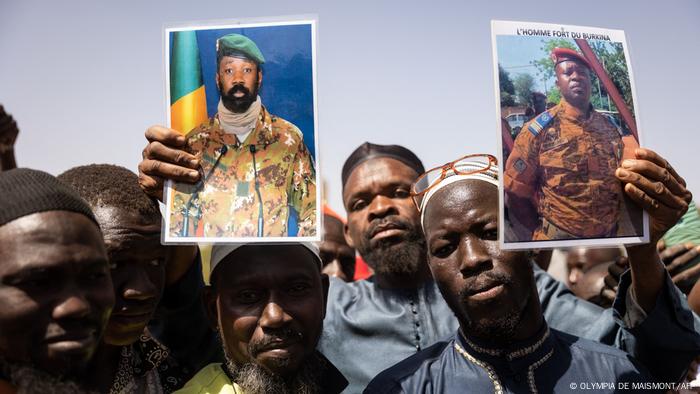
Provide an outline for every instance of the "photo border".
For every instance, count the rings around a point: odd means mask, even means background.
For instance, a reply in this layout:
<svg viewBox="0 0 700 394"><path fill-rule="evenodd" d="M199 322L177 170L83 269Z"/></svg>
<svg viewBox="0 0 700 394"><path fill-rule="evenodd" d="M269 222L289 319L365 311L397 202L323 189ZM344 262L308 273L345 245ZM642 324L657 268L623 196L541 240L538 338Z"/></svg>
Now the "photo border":
<svg viewBox="0 0 700 394"><path fill-rule="evenodd" d="M171 124L170 81L170 33L179 31L258 27L301 25L311 25L311 52L314 135L314 143L313 162L315 169L316 195L316 236L254 237L174 237L169 235L170 215L169 203L174 181L166 180L163 189L163 203L161 239L161 244L195 244L206 245L240 243L249 243L270 244L298 242L320 242L323 226L321 186L319 131L317 66L318 58L318 16L314 14L302 15L227 19L170 23L164 24L162 29L163 39L163 63L165 92L164 101L166 109L166 124L169 128Z"/></svg>
<svg viewBox="0 0 700 394"><path fill-rule="evenodd" d="M491 33L493 68L493 77L495 93L497 142L498 149L497 154L501 175L499 179L499 247L504 250L548 249L584 246L589 247L593 246L610 247L622 244L643 244L649 242L649 219L647 211L643 211L643 236L558 240L504 242L505 231L504 182L505 163L503 159L503 143L501 131L501 114L498 60L497 36L502 35L516 36L518 28L527 28L557 30L565 29L570 32L577 32L610 35L611 41L622 42L629 78L634 110L634 116L638 133L637 137L639 145L643 146L642 130L634 77L629 52L629 46L624 31L619 30L571 25L531 22L491 20Z"/></svg>

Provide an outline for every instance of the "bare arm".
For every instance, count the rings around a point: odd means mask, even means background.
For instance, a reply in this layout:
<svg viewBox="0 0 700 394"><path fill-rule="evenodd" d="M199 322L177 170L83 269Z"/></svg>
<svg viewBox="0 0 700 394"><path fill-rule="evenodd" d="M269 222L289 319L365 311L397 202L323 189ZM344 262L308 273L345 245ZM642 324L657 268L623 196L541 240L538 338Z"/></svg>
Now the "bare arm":
<svg viewBox="0 0 700 394"><path fill-rule="evenodd" d="M657 298L664 285L665 268L656 249L656 245L666 231L672 227L688 209L688 205L692 198L692 194L686 189L685 182L665 159L649 149L640 148L635 150L636 159L623 161L622 167L617 169L616 175L623 183L625 192L632 200L649 214L650 220L650 240L648 244L627 247L632 277L632 287L638 303L647 312L653 309Z"/></svg>

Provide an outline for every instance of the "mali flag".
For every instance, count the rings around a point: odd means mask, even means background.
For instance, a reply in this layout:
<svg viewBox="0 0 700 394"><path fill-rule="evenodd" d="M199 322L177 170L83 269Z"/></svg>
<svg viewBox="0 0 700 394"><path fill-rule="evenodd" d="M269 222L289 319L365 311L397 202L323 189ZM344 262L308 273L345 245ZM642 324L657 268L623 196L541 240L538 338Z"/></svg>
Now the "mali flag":
<svg viewBox="0 0 700 394"><path fill-rule="evenodd" d="M170 82L171 128L179 131L185 134L208 119L207 113L205 89L203 82L196 31L179 31L172 33L172 50L170 62Z"/></svg>

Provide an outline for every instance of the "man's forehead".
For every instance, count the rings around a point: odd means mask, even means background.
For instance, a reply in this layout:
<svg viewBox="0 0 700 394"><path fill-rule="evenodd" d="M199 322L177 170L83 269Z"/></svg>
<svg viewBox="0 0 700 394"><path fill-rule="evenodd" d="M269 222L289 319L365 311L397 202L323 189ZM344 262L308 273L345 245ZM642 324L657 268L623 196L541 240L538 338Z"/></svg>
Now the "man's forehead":
<svg viewBox="0 0 700 394"><path fill-rule="evenodd" d="M263 272L267 270L279 271L288 272L286 271L306 270L318 272L319 262L315 254L305 246L297 244L276 244L274 245L246 245L235 249L224 256L219 257L219 261L216 265L216 271L221 272L225 271L229 274L234 275L240 275L249 273L254 275L258 272Z"/></svg>
<svg viewBox="0 0 700 394"><path fill-rule="evenodd" d="M77 264L87 269L95 265L103 266L106 262L104 252L96 246L83 243L57 243L55 239L41 236L37 237L31 236L26 241L11 245L0 253L0 257L3 261L0 267L1 274L9 274L20 272L47 270L58 270L69 269Z"/></svg>
<svg viewBox="0 0 700 394"><path fill-rule="evenodd" d="M93 207L93 211L102 229L113 227L118 228L132 228L138 232L144 233L160 231L161 220L160 216L148 216L122 207L108 206Z"/></svg>
<svg viewBox="0 0 700 394"><path fill-rule="evenodd" d="M264 260L256 262L252 261L245 262L241 261L237 262L224 260L221 266L217 268L216 274L217 278L217 284L220 289L233 289L245 286L250 286L272 288L276 288L289 285L292 281L302 279L312 280L320 276L318 264L314 261L302 262L289 262L282 260Z"/></svg>
<svg viewBox="0 0 700 394"><path fill-rule="evenodd" d="M577 68L584 69L590 71L590 68L584 63L579 60L575 59L567 59L561 61L557 63L555 69L560 70L564 70L572 68Z"/></svg>
<svg viewBox="0 0 700 394"><path fill-rule="evenodd" d="M402 181L412 183L419 175L413 168L398 160L388 157L377 157L365 161L357 166L350 174L344 188L344 194L354 193L355 189L373 183L392 183L398 181Z"/></svg>
<svg viewBox="0 0 700 394"><path fill-rule="evenodd" d="M0 226L0 238L7 239L2 247L7 247L8 244L20 242L27 243L55 243L57 244L74 241L83 235L94 232L99 232L97 224L81 214L67 211L47 211L43 212L39 212L24 216Z"/></svg>
<svg viewBox="0 0 700 394"><path fill-rule="evenodd" d="M242 55L241 56L225 55L226 56L222 56L220 63L221 65L225 65L233 63L251 65L257 66L257 64L252 60Z"/></svg>

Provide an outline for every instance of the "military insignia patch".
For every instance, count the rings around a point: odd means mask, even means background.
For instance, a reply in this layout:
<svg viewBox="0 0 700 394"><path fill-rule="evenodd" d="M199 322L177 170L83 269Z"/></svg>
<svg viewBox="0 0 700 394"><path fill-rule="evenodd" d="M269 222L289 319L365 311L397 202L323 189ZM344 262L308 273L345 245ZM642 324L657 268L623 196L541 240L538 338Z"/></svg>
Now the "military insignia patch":
<svg viewBox="0 0 700 394"><path fill-rule="evenodd" d="M514 167L518 173L520 173L524 172L527 167L527 165L523 159L517 159L514 164Z"/></svg>
<svg viewBox="0 0 700 394"><path fill-rule="evenodd" d="M534 136L538 135L540 131L549 125L549 124L553 119L552 115L549 112L545 111L537 117L529 124L528 129Z"/></svg>

